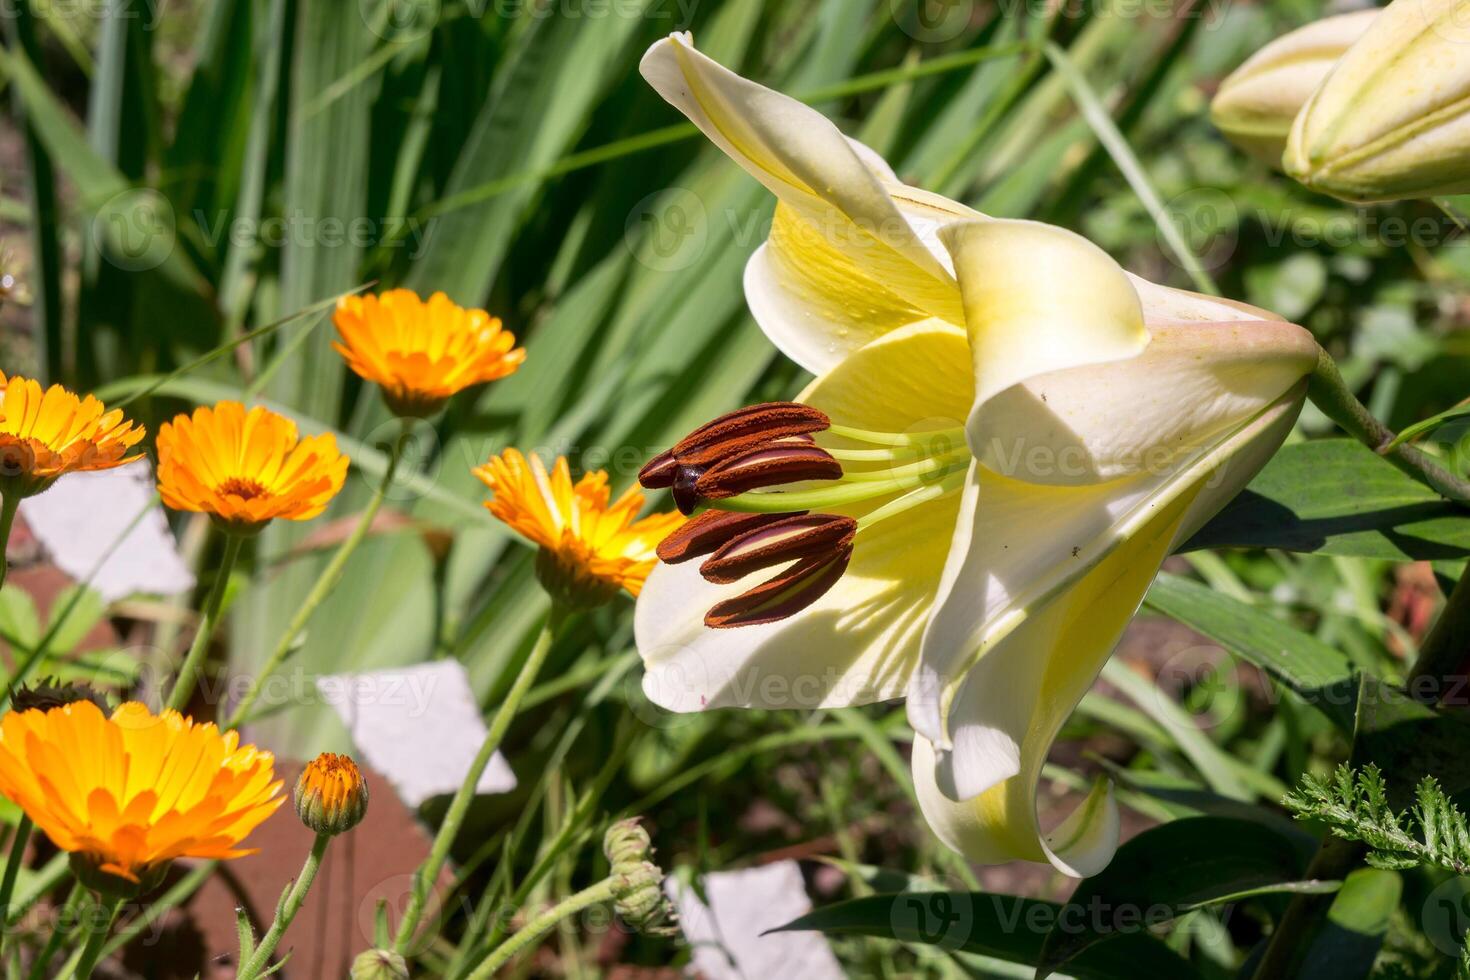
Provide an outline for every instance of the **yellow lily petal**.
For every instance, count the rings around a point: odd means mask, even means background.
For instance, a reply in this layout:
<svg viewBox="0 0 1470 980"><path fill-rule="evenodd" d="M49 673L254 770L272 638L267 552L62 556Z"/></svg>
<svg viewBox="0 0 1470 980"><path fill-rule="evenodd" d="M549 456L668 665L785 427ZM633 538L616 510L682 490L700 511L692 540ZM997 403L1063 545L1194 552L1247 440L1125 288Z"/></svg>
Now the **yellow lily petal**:
<svg viewBox="0 0 1470 980"><path fill-rule="evenodd" d="M641 74L665 99L682 112L739 165L771 190L799 221L910 307L953 322L960 322L959 299L951 273L914 232L884 183L890 173L875 172L872 154L855 148L829 120L801 102L742 78L693 49L690 34L674 34L652 45L640 63Z"/></svg>
<svg viewBox="0 0 1470 980"><path fill-rule="evenodd" d="M968 425L972 448L983 446L994 433L982 429L984 403L1007 389L1040 374L1137 356L1150 340L1139 295L1119 266L1099 248L1073 232L1032 221L989 220L949 224L938 232L952 254L964 302L965 320L976 379L976 403Z"/></svg>
<svg viewBox="0 0 1470 980"><path fill-rule="evenodd" d="M716 586L700 578L697 562L655 566L638 599L635 620L636 643L647 667L643 686L651 701L673 711L692 711L715 707L833 707L894 698L906 691L916 661L928 609L945 563L960 501L954 494L865 529L841 582L801 614L779 622L727 630L706 629L703 613L717 602L747 590L752 582ZM956 425L974 396L963 332L936 320L897 329L873 341L812 384L800 399L856 426L899 432ZM830 511L859 518L891 497Z"/></svg>

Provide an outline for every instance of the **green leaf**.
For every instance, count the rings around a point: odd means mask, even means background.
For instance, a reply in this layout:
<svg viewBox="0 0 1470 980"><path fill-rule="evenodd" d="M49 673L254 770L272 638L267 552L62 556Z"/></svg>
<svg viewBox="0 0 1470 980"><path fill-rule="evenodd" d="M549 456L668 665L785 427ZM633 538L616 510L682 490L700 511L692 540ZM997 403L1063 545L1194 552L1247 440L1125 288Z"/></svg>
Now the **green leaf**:
<svg viewBox="0 0 1470 980"><path fill-rule="evenodd" d="M1193 581L1161 572L1145 598L1146 606L1190 627L1224 646L1227 650L1270 673L1308 703L1318 708L1344 731L1352 731L1355 716L1356 682L1351 662L1337 650L1250 605Z"/></svg>
<svg viewBox="0 0 1470 980"><path fill-rule="evenodd" d="M1284 447L1250 485L1187 543L1183 550L1226 547L1275 548L1291 551L1401 561L1470 558L1470 511L1450 504L1354 440L1333 439L1306 442Z"/></svg>
<svg viewBox="0 0 1470 980"><path fill-rule="evenodd" d="M820 908L773 931L815 930L831 935L872 936L965 951L1024 965L1035 964L1041 957L1045 937L1054 927L1065 924L1061 917L1063 906L1051 902L983 892L923 891L865 897ZM1068 963L1068 973L1080 980L1117 980L1122 977L1168 977L1172 980L1187 980L1200 976L1190 964L1144 930L1119 935L1114 941L1087 949Z"/></svg>
<svg viewBox="0 0 1470 980"><path fill-rule="evenodd" d="M1272 892L1334 891L1338 884L1300 880L1317 842L1305 833L1283 834L1256 822L1212 816L1175 820L1145 832L1124 843L1104 872L1084 881L1063 908L1060 919L1047 936L1037 966L1037 980L1065 967L1085 951L1166 922L1199 907Z"/></svg>
<svg viewBox="0 0 1470 980"><path fill-rule="evenodd" d="M1386 449L1391 449L1430 433L1447 423L1461 418L1470 418L1470 401L1456 406L1402 429Z"/></svg>
<svg viewBox="0 0 1470 980"><path fill-rule="evenodd" d="M1362 868L1348 875L1330 908L1325 922L1299 960L1301 980L1358 980L1369 976L1389 928L1391 919L1398 908L1403 888L1400 875L1390 870Z"/></svg>

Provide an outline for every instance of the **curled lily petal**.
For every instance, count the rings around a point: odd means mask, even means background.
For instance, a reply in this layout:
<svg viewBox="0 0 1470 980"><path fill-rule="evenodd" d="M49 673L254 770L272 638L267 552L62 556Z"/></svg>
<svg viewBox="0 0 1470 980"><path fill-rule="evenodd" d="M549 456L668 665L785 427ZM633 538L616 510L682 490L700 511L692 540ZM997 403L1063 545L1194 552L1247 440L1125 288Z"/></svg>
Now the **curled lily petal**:
<svg viewBox="0 0 1470 980"><path fill-rule="evenodd" d="M1036 788L1048 751L1060 727L1095 678L1137 607L1163 558L1239 491L1285 438L1300 407L1306 385L1298 383L1267 408L1184 467L1166 476L1133 478L1129 489L1020 487L1023 495L1045 490L1056 499L1090 497L1091 506L1074 501L1048 515L1043 507L1033 514L1075 532L1048 554L1051 570L1032 569L1021 581L1032 590L997 609L996 566L979 548L953 556L925 642L924 668L939 651L978 651L925 682L917 679L908 704L916 729L915 778L925 816L943 840L976 860L1047 860L1066 874L1088 875L1104 867L1115 844L1116 815L1108 797L1093 798L1064 829L1044 830L1037 821ZM1004 479L977 467L980 487L974 499L989 501L991 508L962 516L972 535L1005 527Z"/></svg>
<svg viewBox="0 0 1470 980"><path fill-rule="evenodd" d="M941 239L951 251L964 300L965 320L976 379L976 402L968 424L972 449L985 443L983 408L987 402L1007 389L1043 373L1135 357L1150 341L1139 296L1119 266L1095 245L1074 233L1036 222L991 220L951 224L941 231Z"/></svg>
<svg viewBox="0 0 1470 980"><path fill-rule="evenodd" d="M892 325L938 315L956 321L959 311L952 277L942 263L917 236L885 188L882 173L875 173L869 156L856 149L828 119L800 102L740 77L694 49L689 34L674 34L650 47L639 67L645 79L666 99L691 119L714 143L777 196L800 226L793 231L819 234L821 242L842 255L904 305L922 313L899 317ZM828 364L798 360L818 371Z"/></svg>

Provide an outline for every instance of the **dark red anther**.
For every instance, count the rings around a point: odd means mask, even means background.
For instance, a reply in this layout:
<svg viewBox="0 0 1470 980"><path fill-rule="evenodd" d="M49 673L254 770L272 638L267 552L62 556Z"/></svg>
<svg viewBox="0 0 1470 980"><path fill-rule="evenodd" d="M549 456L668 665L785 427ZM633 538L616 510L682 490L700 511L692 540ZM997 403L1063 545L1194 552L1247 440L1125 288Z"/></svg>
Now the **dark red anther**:
<svg viewBox="0 0 1470 980"><path fill-rule="evenodd" d="M759 447L734 458L726 459L704 471L691 486L697 498L716 500L731 497L754 489L810 480L833 480L842 477L841 464L822 449L804 442L795 440Z"/></svg>
<svg viewBox="0 0 1470 980"><path fill-rule="evenodd" d="M653 458L643 466L638 475L638 481L645 489L656 490L671 487L677 475L678 465L671 451L666 450Z"/></svg>
<svg viewBox="0 0 1470 980"><path fill-rule="evenodd" d="M774 402L749 406L728 414L700 427L675 445L671 451L677 462L687 466L709 466L738 453L777 440L794 437L809 437L810 433L824 430L830 426L830 420L826 414L812 407L792 402Z"/></svg>
<svg viewBox="0 0 1470 980"><path fill-rule="evenodd" d="M790 617L814 603L829 591L843 575L851 558L852 550L850 546L836 554L800 561L768 581L736 597L715 604L706 614L704 622L710 628L730 628L776 622Z"/></svg>
<svg viewBox="0 0 1470 980"><path fill-rule="evenodd" d="M800 513L760 514L709 510L687 521L663 540L656 549L659 559L667 564L676 564L713 553L729 542L756 529L781 522Z"/></svg>
<svg viewBox="0 0 1470 980"><path fill-rule="evenodd" d="M679 466L675 474L671 489L673 499L680 512L687 516L692 514L702 498L696 489L697 483L704 471L703 468Z"/></svg>
<svg viewBox="0 0 1470 980"><path fill-rule="evenodd" d="M723 544L700 568L701 575L708 581L723 584L734 582L756 571L797 560L829 557L850 550L858 523L850 517L825 514L806 514L791 516L747 530Z"/></svg>

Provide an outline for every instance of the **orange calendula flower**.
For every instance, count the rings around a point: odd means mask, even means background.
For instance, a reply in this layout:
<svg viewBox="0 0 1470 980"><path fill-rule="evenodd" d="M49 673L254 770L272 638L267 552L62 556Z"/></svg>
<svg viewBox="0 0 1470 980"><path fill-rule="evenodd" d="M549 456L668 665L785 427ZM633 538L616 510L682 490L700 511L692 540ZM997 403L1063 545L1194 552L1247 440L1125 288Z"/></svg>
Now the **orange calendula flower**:
<svg viewBox="0 0 1470 980"><path fill-rule="evenodd" d="M234 533L255 533L272 519L306 520L319 516L343 485L350 460L339 452L332 433L301 439L295 422L258 405L247 411L241 403L228 401L196 409L192 416L182 414L161 426L157 438L159 487L164 503L173 509L209 513L223 528Z"/></svg>
<svg viewBox="0 0 1470 980"><path fill-rule="evenodd" d="M606 472L589 472L573 485L566 459L559 456L550 474L537 456L528 459L512 447L473 471L494 493L486 505L492 514L540 548L537 571L543 585L558 599L572 605L596 605L611 599L621 587L636 597L657 559L656 546L684 520L678 513L661 513L638 519L645 497L635 486L612 503Z"/></svg>
<svg viewBox="0 0 1470 980"><path fill-rule="evenodd" d="M116 709L110 719L91 701L83 700L47 710L9 711L0 721L0 792L20 807L57 847L72 854L72 866L86 884L101 891L126 892L156 884L168 862L179 857L229 859L255 853L237 846L284 801L281 782L274 779L273 754L240 743L236 731L221 733L213 723L196 723L171 710L155 717L143 703L129 702Z"/></svg>
<svg viewBox="0 0 1470 980"><path fill-rule="evenodd" d="M107 411L102 402L90 395L81 397L57 384L43 390L37 381L17 376L8 380L0 373L4 394L0 407L0 493L28 498L47 489L61 476L71 472L107 469L140 459L142 454L128 455L128 451L144 437L144 429L125 419L121 410Z"/></svg>
<svg viewBox="0 0 1470 980"><path fill-rule="evenodd" d="M359 824L366 814L369 796L366 782L354 761L349 756L333 753L321 753L306 766L295 784L293 800L298 816L308 828L319 834L335 835L343 833Z"/></svg>
<svg viewBox="0 0 1470 980"><path fill-rule="evenodd" d="M502 329L501 321L482 310L461 308L439 291L425 301L411 290L397 289L376 295L342 297L333 318L342 341L333 344L357 375L380 386L390 408L401 417L426 417L435 414L451 396L468 387L506 377L516 371L526 357L524 349L514 348L515 336Z"/></svg>

